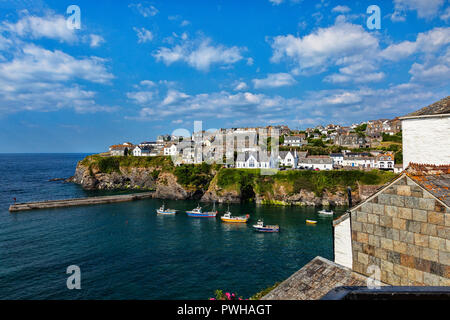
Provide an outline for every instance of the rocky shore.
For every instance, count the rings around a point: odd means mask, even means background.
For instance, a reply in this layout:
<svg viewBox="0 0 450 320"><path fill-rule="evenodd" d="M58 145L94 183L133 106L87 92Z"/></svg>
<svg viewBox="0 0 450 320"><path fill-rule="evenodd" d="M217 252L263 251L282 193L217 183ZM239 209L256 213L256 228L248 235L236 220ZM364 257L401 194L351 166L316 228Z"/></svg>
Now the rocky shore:
<svg viewBox="0 0 450 320"><path fill-rule="evenodd" d="M114 170L102 170L96 165L83 161L78 163L74 176L68 179L67 182L72 182L80 185L84 188L90 190L138 190L155 191L154 198L179 200L194 199L204 202L235 203L249 200L259 204L278 205L319 206L335 205L339 206L348 204L347 186L343 185L333 191L325 190L320 195L311 190L301 189L294 193L288 184L275 184L270 186L270 192L259 190L258 186L250 184L246 186L246 190L233 185L225 188L218 183L219 176L218 172L213 172L211 181L206 186L183 185L175 173L158 166L142 167L119 166ZM365 185L358 182L352 192L353 204L363 200L380 186L378 185Z"/></svg>

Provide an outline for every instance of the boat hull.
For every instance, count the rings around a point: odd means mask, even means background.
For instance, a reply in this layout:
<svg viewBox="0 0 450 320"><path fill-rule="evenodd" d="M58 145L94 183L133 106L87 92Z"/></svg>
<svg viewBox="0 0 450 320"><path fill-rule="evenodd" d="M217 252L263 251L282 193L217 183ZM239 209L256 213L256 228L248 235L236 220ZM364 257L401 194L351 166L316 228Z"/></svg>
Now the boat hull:
<svg viewBox="0 0 450 320"><path fill-rule="evenodd" d="M265 227L254 227L256 226L253 227L255 231L259 232L270 233L274 233L279 232L279 228Z"/></svg>
<svg viewBox="0 0 450 320"><path fill-rule="evenodd" d="M229 218L225 218L221 217L221 219L223 222L230 223L247 223L248 219L243 219Z"/></svg>
<svg viewBox="0 0 450 320"><path fill-rule="evenodd" d="M174 211L163 211L157 210L157 214L164 215L174 215L178 212Z"/></svg>
<svg viewBox="0 0 450 320"><path fill-rule="evenodd" d="M215 218L217 214L218 213L195 213L187 211L186 214L190 217L207 218Z"/></svg>

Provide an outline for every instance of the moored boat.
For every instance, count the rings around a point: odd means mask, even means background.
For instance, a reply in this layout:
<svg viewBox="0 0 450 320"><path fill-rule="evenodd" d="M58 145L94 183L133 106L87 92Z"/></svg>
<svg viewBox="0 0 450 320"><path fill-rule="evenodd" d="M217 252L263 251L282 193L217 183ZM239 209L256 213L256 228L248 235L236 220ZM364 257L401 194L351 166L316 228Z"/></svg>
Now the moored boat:
<svg viewBox="0 0 450 320"><path fill-rule="evenodd" d="M324 215L332 215L335 213L331 210L329 211L325 210L321 210L320 209L319 214Z"/></svg>
<svg viewBox="0 0 450 320"><path fill-rule="evenodd" d="M263 220L258 220L256 224L254 225L253 226L254 230L260 232L279 232L280 230L280 229L278 225L264 225L264 224Z"/></svg>
<svg viewBox="0 0 450 320"><path fill-rule="evenodd" d="M198 207L190 211L186 211L187 215L191 217L196 217L209 218L215 218L218 212L217 211L213 212L203 212L201 207L199 205Z"/></svg>
<svg viewBox="0 0 450 320"><path fill-rule="evenodd" d="M250 216L249 214L248 214L244 216L232 216L230 211L227 211L221 218L221 219L223 222L232 223L245 223L249 220Z"/></svg>
<svg viewBox="0 0 450 320"><path fill-rule="evenodd" d="M317 221L311 220L306 220L306 224L312 224L313 225L317 224Z"/></svg>
<svg viewBox="0 0 450 320"><path fill-rule="evenodd" d="M163 204L160 208L156 210L158 214L165 215L173 215L177 213L177 210L173 209L165 208L165 204Z"/></svg>

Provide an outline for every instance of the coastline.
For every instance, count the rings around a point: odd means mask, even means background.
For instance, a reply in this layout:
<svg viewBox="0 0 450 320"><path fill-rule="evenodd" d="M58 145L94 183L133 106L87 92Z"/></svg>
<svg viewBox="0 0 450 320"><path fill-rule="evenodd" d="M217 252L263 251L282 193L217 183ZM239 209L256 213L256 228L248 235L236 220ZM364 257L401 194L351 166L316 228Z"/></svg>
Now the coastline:
<svg viewBox="0 0 450 320"><path fill-rule="evenodd" d="M78 184L87 190L115 190L154 191L154 198L159 199L188 200L195 200L208 203L214 202L223 203L239 203L248 201L263 205L288 206L343 206L348 205L347 187L351 187L354 204L363 200L375 190L396 176L388 172L337 171L322 171L318 172L304 171L279 171L276 175L266 176L260 174L259 170L239 169L230 169L214 164L174 166L169 157L154 157L150 158L136 157L106 157L99 155L92 155L77 163L74 176L65 181Z"/></svg>

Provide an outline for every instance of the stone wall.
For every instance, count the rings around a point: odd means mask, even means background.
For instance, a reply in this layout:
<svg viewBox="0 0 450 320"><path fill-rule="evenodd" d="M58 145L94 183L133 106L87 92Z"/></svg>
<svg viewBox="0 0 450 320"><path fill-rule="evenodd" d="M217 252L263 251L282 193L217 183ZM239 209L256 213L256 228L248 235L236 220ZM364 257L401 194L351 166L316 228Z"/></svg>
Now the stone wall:
<svg viewBox="0 0 450 320"><path fill-rule="evenodd" d="M355 208L351 214L353 270L359 273L370 276L373 272L367 273L368 266L373 265L379 266L381 270L381 281L391 285L407 285L450 286L450 210L437 201L408 177L405 176L399 180L372 199Z"/></svg>

